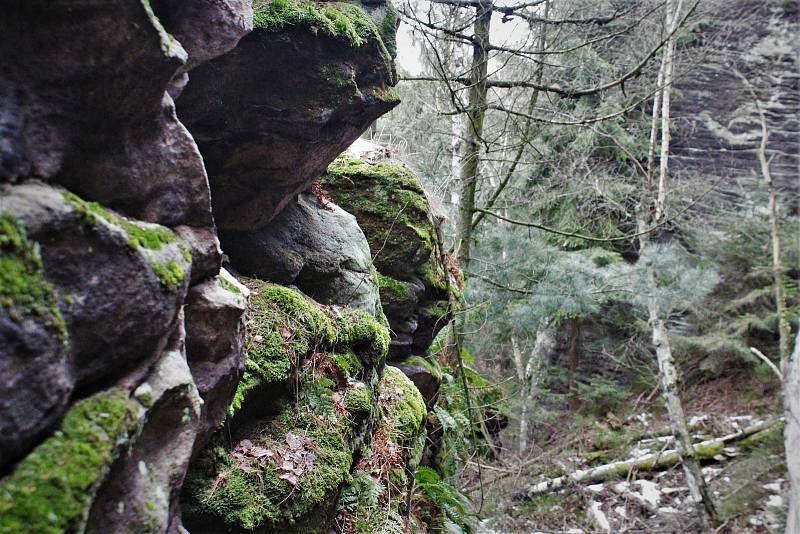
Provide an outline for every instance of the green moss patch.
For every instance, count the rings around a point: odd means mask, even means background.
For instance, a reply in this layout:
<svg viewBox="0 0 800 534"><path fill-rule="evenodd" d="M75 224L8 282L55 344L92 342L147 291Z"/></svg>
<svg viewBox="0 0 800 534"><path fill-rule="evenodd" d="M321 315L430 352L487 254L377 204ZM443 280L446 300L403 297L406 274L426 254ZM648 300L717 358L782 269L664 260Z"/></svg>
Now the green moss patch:
<svg viewBox="0 0 800 534"><path fill-rule="evenodd" d="M308 519L309 514L327 506L337 496L337 489L348 479L353 460L352 445L354 414L365 411L371 413L374 404L369 389L362 383L345 386L338 385L324 355L318 355L304 363L297 381L301 384L296 401L291 403L276 417L255 424L246 431L247 438L239 440L232 448L214 447L206 449L192 469L187 485L193 501L189 512L215 516L227 524L250 530L266 525L283 532L286 526Z"/></svg>
<svg viewBox="0 0 800 534"><path fill-rule="evenodd" d="M394 367L387 366L384 371L384 375L379 387L379 405L383 412L390 437L400 444L407 446L411 444L418 435L427 411L422 395L410 379L400 370Z"/></svg>
<svg viewBox="0 0 800 534"><path fill-rule="evenodd" d="M246 369L230 408L231 414L239 409L247 393L252 389L271 382L286 381L304 358L315 353L338 354L337 364L341 364L344 371L354 375L361 370L361 362L374 365L383 360L388 350L389 340L388 330L375 319L364 311L320 306L296 290L255 280L247 280L252 292L246 314L247 337L245 343Z"/></svg>
<svg viewBox="0 0 800 534"><path fill-rule="evenodd" d="M0 215L0 305L10 311L11 315L17 319L22 319L21 315L31 314L42 318L58 331L63 339L66 335L66 325L58 307L54 287L45 279L43 266L38 244L27 239L24 227L10 215Z"/></svg>
<svg viewBox="0 0 800 534"><path fill-rule="evenodd" d="M59 430L20 462L12 474L0 482L0 533L33 532L47 534L82 531L83 522L94 492L116 455L119 445L134 428L137 405L121 390L110 390L76 403L66 415Z"/></svg>
<svg viewBox="0 0 800 534"><path fill-rule="evenodd" d="M166 287L174 291L178 289L182 283L186 274L183 266L173 260L165 262L154 262L152 265L153 271L161 283Z"/></svg>
<svg viewBox="0 0 800 534"><path fill-rule="evenodd" d="M377 273L377 279L382 304L401 303L407 301L410 297L410 283L404 282L388 276Z"/></svg>
<svg viewBox="0 0 800 534"><path fill-rule="evenodd" d="M410 266L420 266L420 275L425 276L423 272L427 263L434 262L435 236L429 205L420 181L408 167L385 162L371 163L346 156L339 156L328 168L321 181L331 199L355 217L366 236L374 255L377 269L385 276L405 279Z"/></svg>
<svg viewBox="0 0 800 534"><path fill-rule="evenodd" d="M361 46L370 39L382 43L381 33L366 13L358 6L342 2L311 2L299 0L270 0L268 1L255 1L254 6L254 27L273 31L277 31L286 26L297 25L308 26L320 30L334 38L342 40L355 47Z"/></svg>
<svg viewBox="0 0 800 534"><path fill-rule="evenodd" d="M140 247L152 250L160 250L162 246L172 243L176 240L176 236L170 229L160 226L134 222L115 215L97 203L86 201L71 192L65 192L63 195L66 201L72 205L74 210L88 226L95 226L98 217L113 225L121 228L128 237L128 245L135 249Z"/></svg>
<svg viewBox="0 0 800 534"><path fill-rule="evenodd" d="M219 279L221 286L226 290L233 293L238 294L242 293L240 289L236 285L229 281L224 277L220 275Z"/></svg>

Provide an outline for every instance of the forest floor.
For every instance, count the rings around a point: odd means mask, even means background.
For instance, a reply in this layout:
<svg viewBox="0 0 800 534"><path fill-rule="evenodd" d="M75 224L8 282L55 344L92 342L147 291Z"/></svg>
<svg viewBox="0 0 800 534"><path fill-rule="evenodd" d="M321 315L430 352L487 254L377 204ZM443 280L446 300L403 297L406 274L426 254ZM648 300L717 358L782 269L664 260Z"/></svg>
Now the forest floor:
<svg viewBox="0 0 800 534"><path fill-rule="evenodd" d="M648 453L658 455L674 447L665 418L657 399L646 405L632 398L628 410L596 419L565 414L553 428L560 429L523 459L509 453L502 453L482 470L483 500L479 534L532 533L687 533L699 531L680 465L674 464L658 470L626 470L626 476L603 480L569 481L561 488L532 494L528 489L540 482L598 466L639 457ZM786 511L788 485L784 455L782 425L778 423L748 438L729 443L718 453L703 460L703 470L724 523L715 532L726 533L763 533L782 532ZM686 394L685 403L696 442L733 434L779 417L782 413L781 397L774 389L759 381L724 378L694 388ZM473 478L470 487L475 502L481 503L481 484Z"/></svg>

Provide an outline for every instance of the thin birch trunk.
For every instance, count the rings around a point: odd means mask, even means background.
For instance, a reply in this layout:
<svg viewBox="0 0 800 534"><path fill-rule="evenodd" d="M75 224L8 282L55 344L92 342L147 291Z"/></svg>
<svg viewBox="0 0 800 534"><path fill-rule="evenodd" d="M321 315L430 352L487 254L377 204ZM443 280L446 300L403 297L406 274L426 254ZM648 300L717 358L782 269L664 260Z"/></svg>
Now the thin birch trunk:
<svg viewBox="0 0 800 534"><path fill-rule="evenodd" d="M702 529L707 531L707 518L717 525L718 515L714 502L703 475L692 441L679 391L677 370L672 352L667 329L660 311L656 280L656 268L650 250L651 234L645 233L640 238L640 256L646 263L648 286L648 311L653 343L658 363L660 383L667 410L671 428L676 438L676 449L682 465L690 492L697 505ZM674 69L675 36L666 43L659 72L661 128L661 141L659 179L657 192L652 191L655 145L658 138L658 124L656 111L659 106L658 94L655 101L648 155L648 174L645 178L645 196L655 194L655 199L646 199L640 208L638 225L640 232L661 221L666 211L668 166L670 138L670 112L671 102L670 93ZM682 6L682 0L667 0L665 12L665 30L669 34L675 30Z"/></svg>
<svg viewBox="0 0 800 534"><path fill-rule="evenodd" d="M655 223L660 222L665 215L667 187L666 183L668 175L669 147L671 138L670 125L671 92L674 70L675 39L674 35L666 43L662 62L663 74L661 93L661 141L660 164L658 191L658 197L655 209ZM667 34L672 34L676 29L684 0L678 0L676 6L672 0L666 0L666 28Z"/></svg>
<svg viewBox="0 0 800 534"><path fill-rule="evenodd" d="M787 518L786 533L800 532L800 457L797 453L800 448L800 331L796 338L793 353L787 365L787 369L784 375L784 407L786 423L784 434L786 457L790 483L789 500L789 508Z"/></svg>
<svg viewBox="0 0 800 534"><path fill-rule="evenodd" d="M698 514L704 526L707 514L714 524L718 524L718 516L714 502L705 480L693 445L678 386L678 376L666 326L659 312L655 268L651 258L646 259L649 290L648 301L649 320L652 331L652 341L656 351L661 386L667 409L671 429L676 438L676 449L680 457L690 494L698 507Z"/></svg>

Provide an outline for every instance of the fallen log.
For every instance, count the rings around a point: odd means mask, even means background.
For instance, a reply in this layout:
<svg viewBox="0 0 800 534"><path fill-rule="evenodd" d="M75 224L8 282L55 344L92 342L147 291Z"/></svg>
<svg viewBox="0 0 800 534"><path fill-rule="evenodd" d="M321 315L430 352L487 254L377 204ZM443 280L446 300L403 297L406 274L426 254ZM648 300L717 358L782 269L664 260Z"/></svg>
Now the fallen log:
<svg viewBox="0 0 800 534"><path fill-rule="evenodd" d="M677 450L671 449L622 461L615 462L587 469L575 471L571 474L549 479L533 485L516 493L514 497L518 499L530 498L534 495L560 489L569 483L588 482L599 482L607 480L626 477L633 471L651 471L665 469L674 465L681 461ZM721 453L727 445L758 435L763 436L776 425L783 424L783 417L769 419L736 432L722 437L704 441L694 444L695 452L698 458L704 459L711 458Z"/></svg>

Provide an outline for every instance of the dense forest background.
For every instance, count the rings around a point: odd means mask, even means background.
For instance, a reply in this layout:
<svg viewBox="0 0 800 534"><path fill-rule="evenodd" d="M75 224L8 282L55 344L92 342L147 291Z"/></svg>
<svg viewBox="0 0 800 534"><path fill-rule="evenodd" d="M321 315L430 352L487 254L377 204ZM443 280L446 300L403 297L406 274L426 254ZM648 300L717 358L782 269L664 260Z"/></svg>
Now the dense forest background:
<svg viewBox="0 0 800 534"><path fill-rule="evenodd" d="M404 104L375 123L369 134L420 173L438 211L445 240L458 259L466 280L463 304L453 329L439 337L446 348L455 328L462 334L461 359L488 379L472 393L480 403L482 388L498 390L489 407L509 425L488 448L476 451L473 440L455 444L465 461L450 476L491 519L482 526L500 531L651 528L689 528L687 501L662 493L653 501L631 498L634 489L524 493L529 484L635 456L638 439L668 432L648 304L648 267L654 266L658 305L678 372L678 392L696 442L764 420L781 411L781 382L772 368L781 362L781 321L797 331L800 220L798 210L798 83L796 57L797 5L791 2L706 1L698 2L537 1L522 4L437 0L402 4L400 91ZM711 484L719 522L731 531L781 528L786 503L761 486L786 479L779 431L733 461L702 460L704 477ZM673 470L641 476L664 487L686 484ZM661 209L665 211L641 228L642 211ZM785 308L776 307L775 280L780 282ZM777 279L772 246L779 239L780 265ZM758 161L763 150L768 176ZM466 210L471 232L463 230Z"/></svg>

